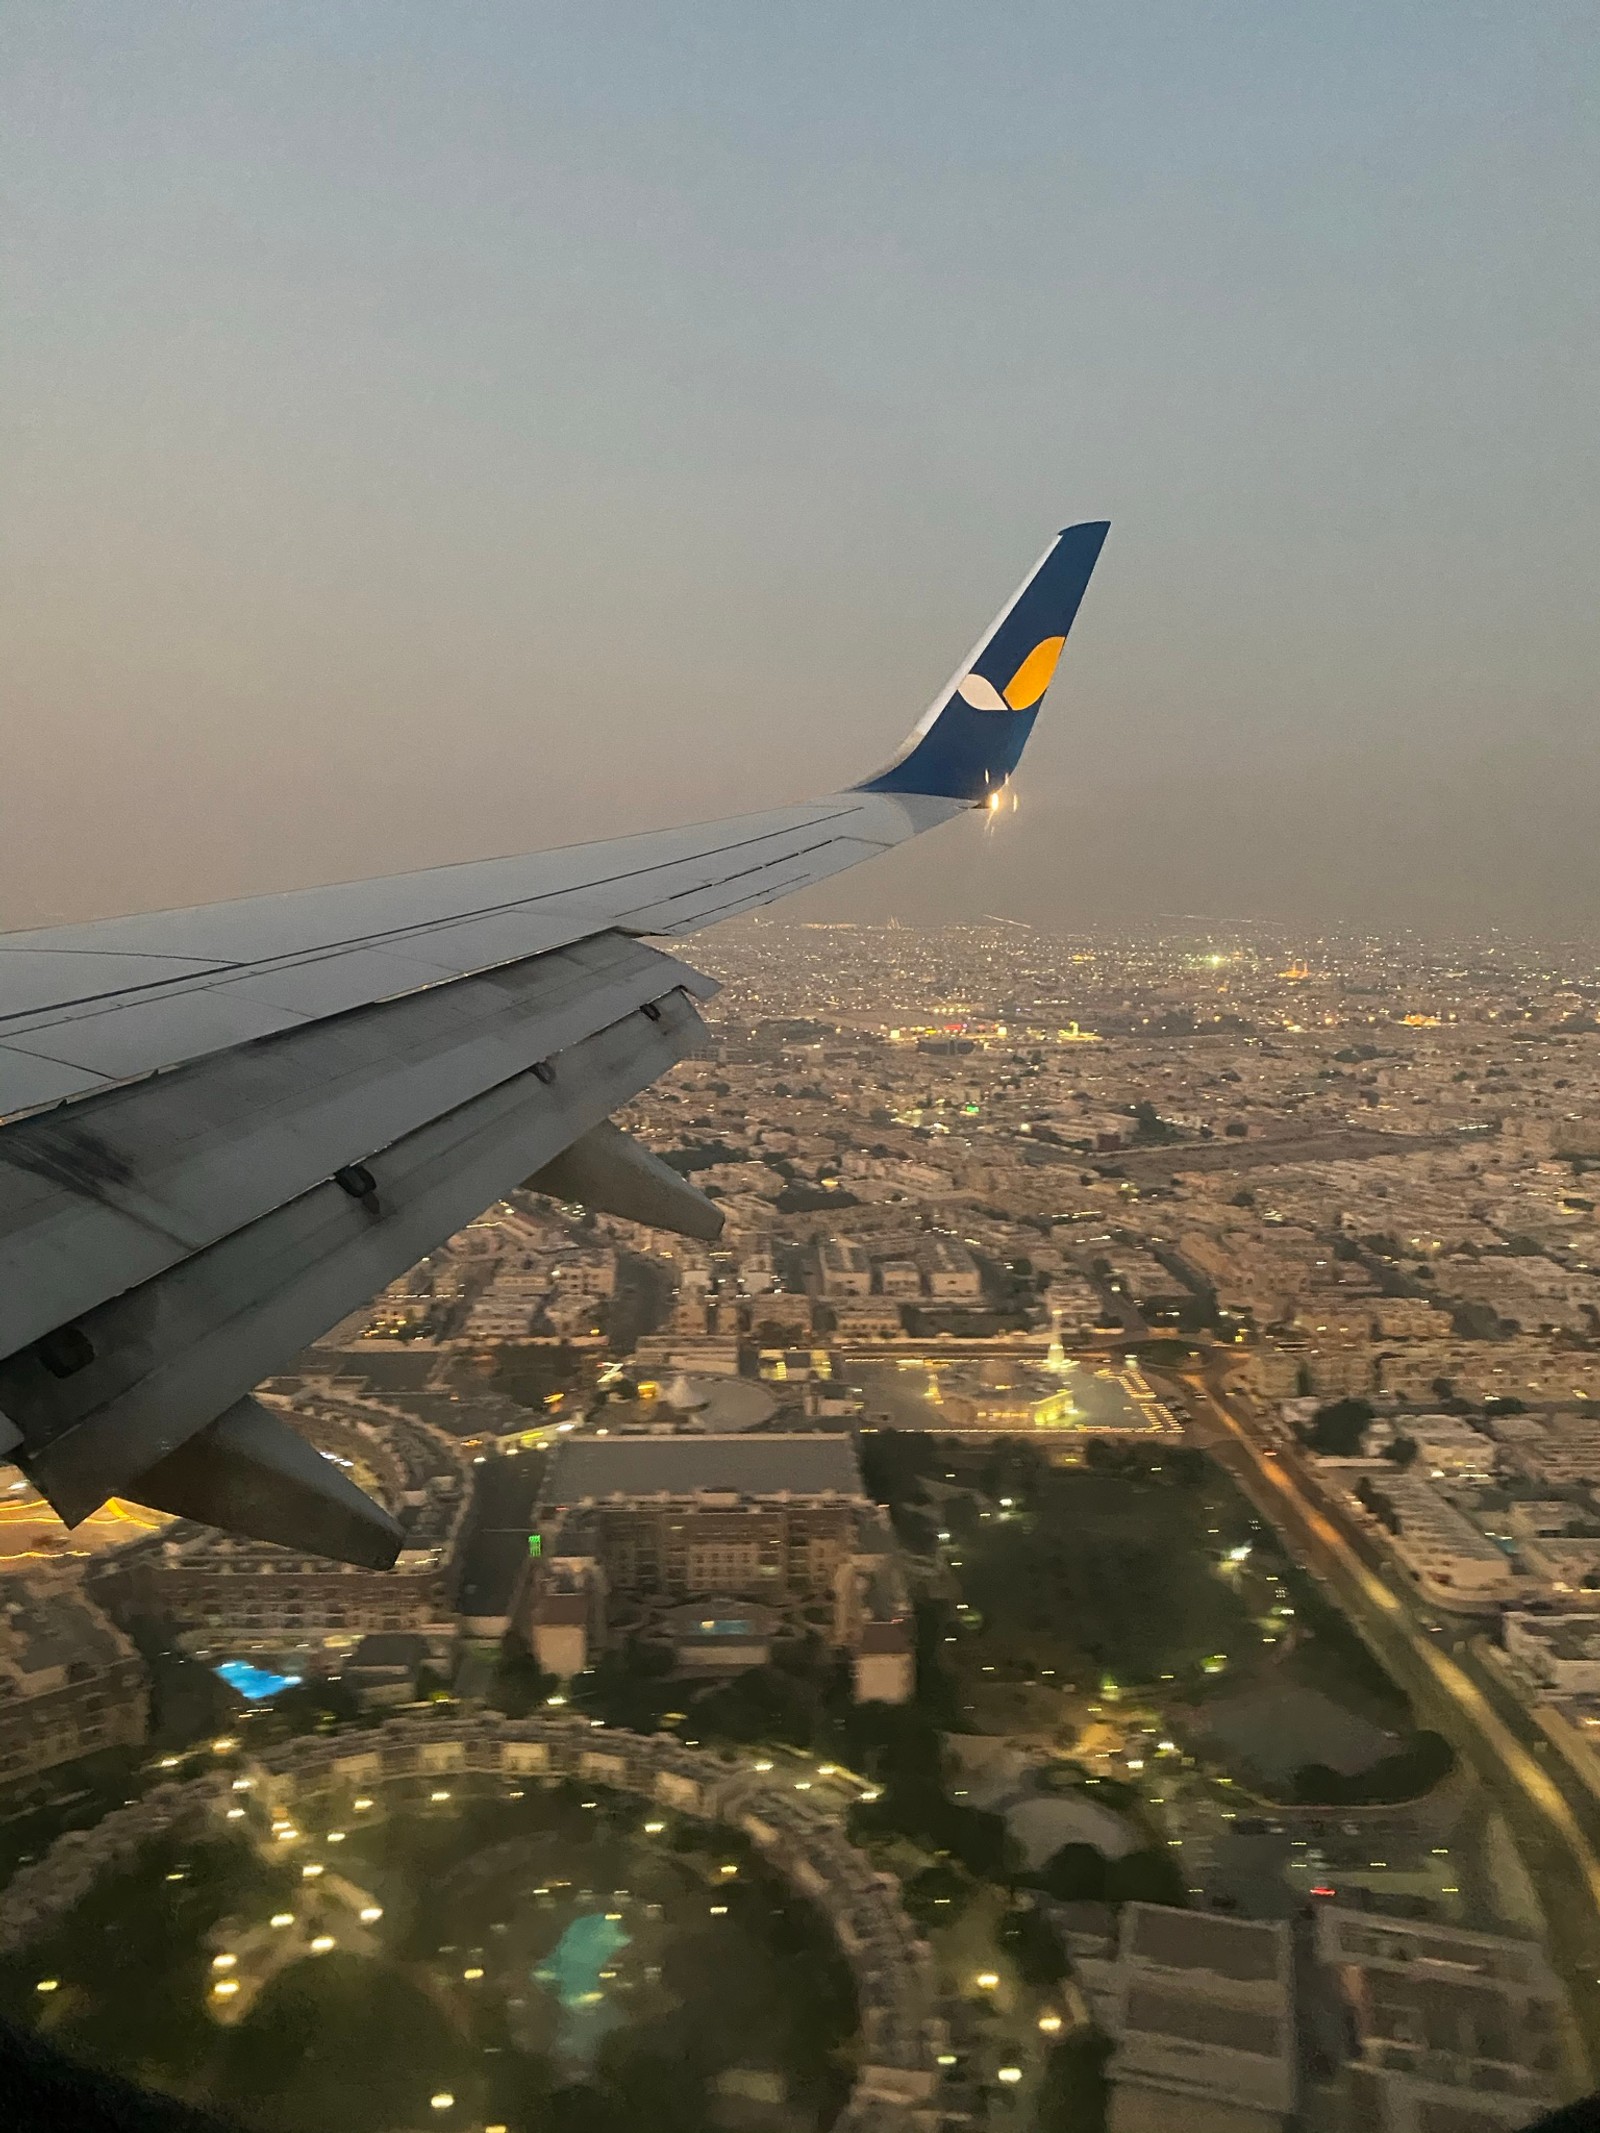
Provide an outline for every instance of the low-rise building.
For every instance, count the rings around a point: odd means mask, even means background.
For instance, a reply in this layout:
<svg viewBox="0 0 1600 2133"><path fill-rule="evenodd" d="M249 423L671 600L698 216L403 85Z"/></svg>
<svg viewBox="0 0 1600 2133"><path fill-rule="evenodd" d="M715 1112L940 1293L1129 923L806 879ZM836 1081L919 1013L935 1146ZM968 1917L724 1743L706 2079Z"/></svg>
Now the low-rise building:
<svg viewBox="0 0 1600 2133"><path fill-rule="evenodd" d="M1600 1614L1540 1615L1511 1610L1501 1618L1505 1649L1541 1687L1560 1695L1589 1696L1600 1694Z"/></svg>
<svg viewBox="0 0 1600 2133"><path fill-rule="evenodd" d="M1385 2133L1427 2133L1436 2128L1521 2129L1558 2100L1566 2061L1564 1996L1541 1949L1532 1942L1330 1907L1318 1911L1315 1952L1336 1983L1347 2016L1348 2056L1341 2075L1347 2124Z"/></svg>
<svg viewBox="0 0 1600 2133"><path fill-rule="evenodd" d="M615 1293L617 1277L617 1255L610 1250L581 1251L559 1259L551 1268L551 1278L558 1291L589 1301L608 1299Z"/></svg>
<svg viewBox="0 0 1600 2133"><path fill-rule="evenodd" d="M1497 1446L1485 1432L1462 1418L1428 1413L1397 1425L1399 1431L1417 1443L1419 1468L1435 1476L1487 1481L1493 1477L1497 1462Z"/></svg>
<svg viewBox="0 0 1600 2133"><path fill-rule="evenodd" d="M674 1651L688 1637L697 1667L719 1646L739 1664L762 1663L775 1639L831 1621L834 1646L853 1655L860 1700L904 1701L913 1690L913 1614L886 1514L867 1496L852 1443L841 1435L753 1435L570 1438L554 1453L535 1511L535 1573L530 1600L530 1642L542 1668L566 1677L583 1670L606 1643L634 1634Z"/></svg>
<svg viewBox="0 0 1600 2133"><path fill-rule="evenodd" d="M1109 2133L1278 2133L1295 2107L1294 2035L1290 2001L1292 1955L1288 1927L1133 1902L1122 1909L1112 2021L1117 2044L1107 2069L1112 2084Z"/></svg>
<svg viewBox="0 0 1600 2133"><path fill-rule="evenodd" d="M1562 1600L1571 1595L1590 1595L1600 1591L1600 1536L1591 1531L1587 1534L1529 1539L1520 1550L1521 1562L1529 1572L1545 1581L1554 1596Z"/></svg>
<svg viewBox="0 0 1600 2133"><path fill-rule="evenodd" d="M147 1672L132 1643L99 1609L72 1575L43 1575L7 1580L0 1609L0 1786L15 1786L50 1768L113 1746L132 1746L144 1741L148 1717Z"/></svg>
<svg viewBox="0 0 1600 2133"><path fill-rule="evenodd" d="M1490 1604L1511 1595L1515 1585L1509 1557L1428 1479L1412 1470L1384 1477L1374 1492L1391 1524L1393 1550L1430 1598L1442 1605L1471 1606Z"/></svg>
<svg viewBox="0 0 1600 2133"><path fill-rule="evenodd" d="M484 1342L518 1341L527 1337L549 1291L550 1283L543 1269L503 1268L473 1305L464 1330L468 1339Z"/></svg>
<svg viewBox="0 0 1600 2133"><path fill-rule="evenodd" d="M982 1296L981 1274L973 1256L959 1240L935 1235L925 1240L917 1253L929 1300L949 1302L977 1302Z"/></svg>
<svg viewBox="0 0 1600 2133"><path fill-rule="evenodd" d="M821 1294L827 1299L870 1296L872 1285L871 1261L864 1247L851 1237L829 1236L820 1240L817 1247L817 1268Z"/></svg>
<svg viewBox="0 0 1600 2133"><path fill-rule="evenodd" d="M887 1296L850 1299L835 1306L836 1333L844 1341L900 1339L905 1329L899 1304Z"/></svg>

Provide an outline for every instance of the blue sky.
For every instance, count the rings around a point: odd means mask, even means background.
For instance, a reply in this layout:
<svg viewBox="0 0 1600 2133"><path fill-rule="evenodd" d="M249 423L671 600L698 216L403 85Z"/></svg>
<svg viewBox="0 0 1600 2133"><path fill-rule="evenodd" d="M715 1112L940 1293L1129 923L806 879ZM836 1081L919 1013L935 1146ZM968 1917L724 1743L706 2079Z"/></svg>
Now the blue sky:
<svg viewBox="0 0 1600 2133"><path fill-rule="evenodd" d="M952 831L821 896L814 909L915 919L991 908L1062 926L1160 914L1589 926L1600 914L1588 823L1597 789L1597 21L1588 5L1383 4L853 5L101 5L10 4L0 25L1 449L7 724L0 925L292 885L690 818L828 788L881 762L1056 525L1104 514L1114 530L1001 836Z"/></svg>

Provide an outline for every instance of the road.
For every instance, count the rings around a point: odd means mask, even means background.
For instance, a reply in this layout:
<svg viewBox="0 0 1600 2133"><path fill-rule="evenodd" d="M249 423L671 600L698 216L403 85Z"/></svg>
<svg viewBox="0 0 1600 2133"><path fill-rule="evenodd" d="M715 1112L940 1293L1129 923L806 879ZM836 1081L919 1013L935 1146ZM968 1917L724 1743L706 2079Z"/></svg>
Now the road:
<svg viewBox="0 0 1600 2133"><path fill-rule="evenodd" d="M1202 1142L1189 1141L1151 1146L1131 1145L1115 1152L1077 1158L1080 1164L1127 1177L1138 1182L1154 1182L1178 1172L1244 1171L1260 1165L1361 1160L1460 1146L1464 1137L1457 1133L1406 1135L1359 1127L1328 1126L1297 1135Z"/></svg>
<svg viewBox="0 0 1600 2133"><path fill-rule="evenodd" d="M1552 1957L1567 1987L1591 2068L1600 2066L1600 1862L1592 1803L1576 1801L1517 1730L1500 1697L1491 1697L1458 1655L1446 1649L1429 1633L1416 1596L1389 1583L1364 1559L1358 1540L1309 1497L1293 1464L1261 1441L1245 1404L1196 1372L1180 1381L1214 1456L1233 1473L1250 1500L1343 1609L1428 1723L1444 1734L1477 1775L1507 1824L1546 1913Z"/></svg>
<svg viewBox="0 0 1600 2133"><path fill-rule="evenodd" d="M18 1479L0 1497L0 1568L86 1557L136 1538L142 1532L155 1531L171 1522L166 1514L112 1498L70 1531L28 1484Z"/></svg>
<svg viewBox="0 0 1600 2133"><path fill-rule="evenodd" d="M533 1509L545 1465L543 1458L527 1451L488 1459L473 1468L473 1501L461 1554L462 1564L457 1601L459 1612L469 1618L494 1618L508 1615L528 1558L528 1539L533 1523Z"/></svg>

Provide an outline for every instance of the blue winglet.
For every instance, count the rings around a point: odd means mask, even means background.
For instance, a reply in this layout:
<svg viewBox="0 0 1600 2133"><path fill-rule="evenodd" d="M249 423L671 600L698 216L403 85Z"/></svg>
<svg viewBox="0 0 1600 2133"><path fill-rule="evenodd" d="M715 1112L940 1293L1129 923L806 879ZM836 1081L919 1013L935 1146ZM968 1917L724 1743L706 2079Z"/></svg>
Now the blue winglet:
<svg viewBox="0 0 1600 2133"><path fill-rule="evenodd" d="M855 789L928 795L981 804L1004 785L1017 765L1108 532L1108 521L1078 524L1062 531L888 768Z"/></svg>

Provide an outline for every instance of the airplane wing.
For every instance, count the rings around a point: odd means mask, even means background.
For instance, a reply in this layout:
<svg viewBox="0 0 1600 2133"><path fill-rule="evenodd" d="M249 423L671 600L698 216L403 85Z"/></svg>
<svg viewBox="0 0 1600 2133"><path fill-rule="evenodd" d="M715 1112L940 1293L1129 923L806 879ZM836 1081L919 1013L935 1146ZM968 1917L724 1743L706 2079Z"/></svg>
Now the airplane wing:
<svg viewBox="0 0 1600 2133"><path fill-rule="evenodd" d="M823 879L996 797L1016 766L1108 529L1097 522L1059 534L887 768L858 787L810 803L688 828L220 905L0 936L0 1444L70 1525L116 1494L251 1535L382 1568L396 1559L400 1527L256 1400L249 1389L521 1180L601 1210L707 1237L721 1228L715 1205L609 1123L610 1114L698 1044L710 982L659 945Z"/></svg>

